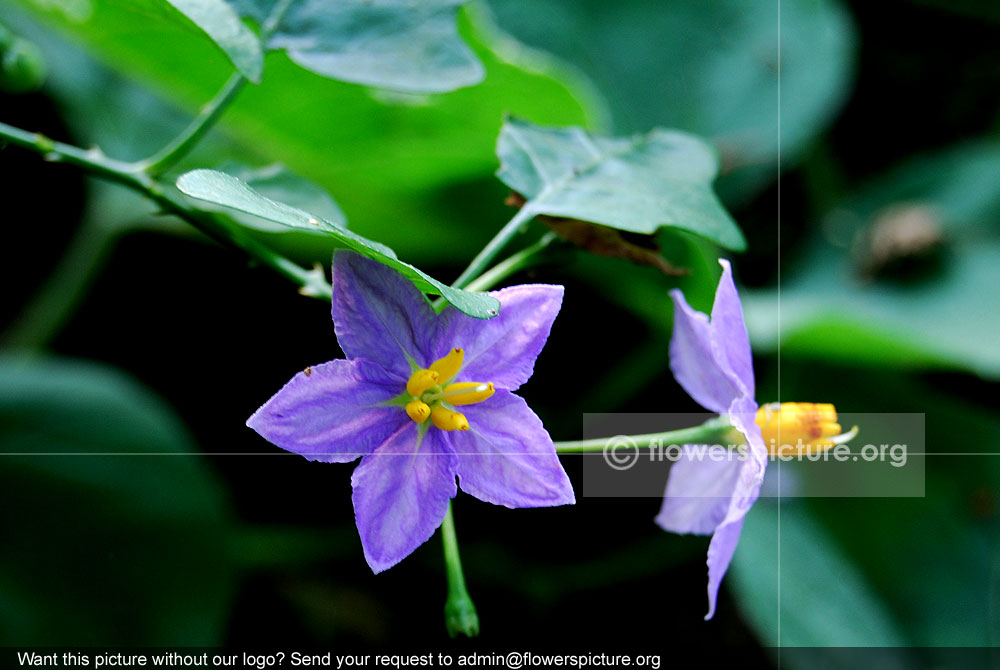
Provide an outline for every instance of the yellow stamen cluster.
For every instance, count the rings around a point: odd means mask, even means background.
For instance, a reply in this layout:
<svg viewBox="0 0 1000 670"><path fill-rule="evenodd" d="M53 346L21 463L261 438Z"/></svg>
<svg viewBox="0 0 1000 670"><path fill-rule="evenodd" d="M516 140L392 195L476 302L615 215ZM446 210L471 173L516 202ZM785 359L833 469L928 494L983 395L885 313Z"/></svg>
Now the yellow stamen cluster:
<svg viewBox="0 0 1000 670"><path fill-rule="evenodd" d="M854 436L856 429L844 435L837 418L837 412L832 404L800 403L770 403L759 408L755 421L761 428L765 443L772 455L807 455L821 452Z"/></svg>
<svg viewBox="0 0 1000 670"><path fill-rule="evenodd" d="M465 382L450 383L458 373L462 366L465 352L460 348L454 348L447 355L431 364L428 368L416 370L408 380L406 388L407 394L412 398L405 406L406 413L415 423L422 424L429 418L434 426L444 431L469 430L470 426L466 417L448 406L468 405L484 401L496 393L493 383Z"/></svg>

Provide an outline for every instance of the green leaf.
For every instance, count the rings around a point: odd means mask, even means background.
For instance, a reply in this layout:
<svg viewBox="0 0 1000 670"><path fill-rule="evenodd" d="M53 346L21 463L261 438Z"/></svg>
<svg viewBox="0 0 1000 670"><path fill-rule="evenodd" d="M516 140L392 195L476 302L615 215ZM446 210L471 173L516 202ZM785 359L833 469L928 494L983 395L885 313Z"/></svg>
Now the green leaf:
<svg viewBox="0 0 1000 670"><path fill-rule="evenodd" d="M503 125L497 145L501 166L497 177L527 200L525 207L535 213L582 220L636 233L652 234L662 227L673 227L693 232L730 249L741 250L746 246L742 234L712 192L711 183L717 173L717 161L711 148L696 137L677 131L657 129L645 135L631 138L609 138L592 135L579 128L544 128L516 119L510 119Z"/></svg>
<svg viewBox="0 0 1000 670"><path fill-rule="evenodd" d="M566 74L509 39L494 33L479 16L464 10L459 14L459 30L486 68L485 84L442 95L391 95L318 76L292 63L282 52L267 57L267 72L260 86L245 87L206 141L229 140L230 158L245 161L250 150L256 163L280 162L329 191L350 218L352 230L390 245L400 256L419 264L448 264L475 254L506 220L502 189L491 176L496 166L495 143L505 111L548 125L593 124L601 120L596 103ZM79 113L70 114L75 138L85 147L97 142L108 154L134 161L156 150L149 135L136 134L125 142L112 140L127 110L136 129L145 125L171 137L182 130L190 118L170 118L148 105L129 104L119 110L92 91L107 85L107 78L77 77L91 59L76 46L81 44L116 73L191 111L213 96L232 68L202 35L163 18L136 12L131 3L99 0L92 18L84 23L69 22L56 13L18 12L20 3L0 3L0 21L19 19L18 30L50 52L39 36L64 47L49 58L61 65L50 73L50 90ZM305 261L316 257L307 236L284 235L274 241L284 252ZM218 164L223 157L201 145L186 163L186 169ZM428 239L448 240L448 244L427 244Z"/></svg>
<svg viewBox="0 0 1000 670"><path fill-rule="evenodd" d="M263 52L259 38L244 24L232 6L224 0L165 0L204 31L226 54L240 73L254 83L260 83L263 68Z"/></svg>
<svg viewBox="0 0 1000 670"><path fill-rule="evenodd" d="M369 0L293 0L273 30L267 43L267 49L284 49L291 60L303 68L325 77L382 88L421 93L445 92L479 83L483 79L484 70L472 51L461 39L456 28L456 11L467 0L380 0L376 2ZM263 25L278 4L279 0L232 0L241 13L254 17Z"/></svg>
<svg viewBox="0 0 1000 670"><path fill-rule="evenodd" d="M847 9L837 0L772 0L748 3L743 0L698 0L684 3L643 0L615 3L604 0L532 0L529 12L522 0L488 0L500 26L525 43L561 57L588 75L609 102L616 132L627 134L658 126L680 128L711 139L720 149L729 172L721 181L734 180L724 192L750 186L756 188L776 178L779 147L783 166L790 166L815 137L829 124L845 99L851 83L856 39Z"/></svg>
<svg viewBox="0 0 1000 670"><path fill-rule="evenodd" d="M104 365L63 359L29 360L0 358L0 487L5 492L0 518L6 540L0 559L0 640L3 645L51 645L53 631L59 631L61 645L137 645L220 644L235 585L235 570L228 557L226 539L230 513L216 481L194 449L190 437L163 402L133 380Z"/></svg>
<svg viewBox="0 0 1000 670"><path fill-rule="evenodd" d="M256 84L261 80L265 51L284 50L290 59L304 69L337 80L402 91L425 93L449 91L481 82L484 70L470 48L460 38L456 25L457 8L467 0L424 0L417 4L404 0L343 0L333 3L323 0L138 0L132 9L178 20L160 4L166 2L198 27L223 51L242 74ZM253 18L266 34L259 38L240 17Z"/></svg>
<svg viewBox="0 0 1000 670"><path fill-rule="evenodd" d="M994 378L1000 377L1000 350L995 343L995 334L1000 331L1000 310L984 308L984 292L1000 284L1000 241L997 236L1000 207L1000 146L993 141L959 148L913 161L837 206L835 216L805 244L794 260L783 264L781 291L746 293L744 304L750 336L758 349L775 349L780 341L782 355L819 356L883 365L961 368ZM914 260L923 270L913 276L869 275L862 269L870 252L862 240L892 207L920 207L940 237L941 248L928 258Z"/></svg>
<svg viewBox="0 0 1000 670"><path fill-rule="evenodd" d="M729 573L730 586L734 589L748 621L764 644L788 647L842 647L905 646L905 641L894 620L860 573L797 502L783 502L780 509L773 501L761 499L747 515L742 533Z"/></svg>
<svg viewBox="0 0 1000 670"><path fill-rule="evenodd" d="M367 257L380 262L400 272L409 279L422 291L442 296L448 302L467 315L482 319L491 318L499 313L499 300L484 293L475 293L449 287L412 266L397 259L395 253L384 245L367 239L322 218L288 205L266 198L235 177L214 170L195 170L182 175L177 182L178 189L189 196L241 211L288 227L324 232L349 248Z"/></svg>
<svg viewBox="0 0 1000 670"><path fill-rule="evenodd" d="M218 166L218 171L234 176L268 199L291 205L296 208L313 213L319 218L341 228L346 226L346 219L342 211L330 195L318 185L289 171L282 164L274 164L257 168L252 168L242 164L233 162L227 162ZM288 226L255 216L227 209L226 213L243 225L253 229L268 232L285 232L289 230ZM314 227L309 232L318 232Z"/></svg>

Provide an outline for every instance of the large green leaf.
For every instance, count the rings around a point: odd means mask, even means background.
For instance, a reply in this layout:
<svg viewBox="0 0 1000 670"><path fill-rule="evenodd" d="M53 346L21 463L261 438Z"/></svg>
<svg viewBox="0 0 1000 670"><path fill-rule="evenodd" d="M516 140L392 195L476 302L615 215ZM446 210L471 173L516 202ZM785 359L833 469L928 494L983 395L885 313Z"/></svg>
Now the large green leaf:
<svg viewBox="0 0 1000 670"><path fill-rule="evenodd" d="M0 559L0 639L4 645L155 645L220 643L235 584L234 568L227 555L228 510L214 478L194 451L190 437L162 401L125 375L101 365L69 360L23 360L0 358L0 487L5 492L0 514L5 540Z"/></svg>
<svg viewBox="0 0 1000 670"><path fill-rule="evenodd" d="M580 128L543 128L518 119L510 119L503 125L496 150L502 164L497 177L527 200L525 207L534 213L583 220L637 233L652 234L662 227L680 228L700 235L730 249L739 250L745 247L744 237L711 190L711 184L717 173L717 162L712 149L696 137L677 131L657 129L646 135L629 138L607 138L590 134Z"/></svg>
<svg viewBox="0 0 1000 670"><path fill-rule="evenodd" d="M753 344L764 350L781 346L782 355L807 355L894 365L959 367L990 377L1000 377L1000 350L994 340L1000 329L1000 310L989 308L986 295L1000 283L1000 181L1000 145L990 142L951 150L945 153L916 160L838 206L835 214L791 262L785 263L780 291L747 293L744 305ZM943 248L932 258L926 259L924 271L909 277L867 276L862 269L865 235L889 207L900 205L921 207L937 228Z"/></svg>
<svg viewBox="0 0 1000 670"><path fill-rule="evenodd" d="M270 35L266 45L267 49L284 49L291 60L306 69L326 77L372 86L419 93L448 91L478 83L483 79L483 68L472 51L461 39L456 28L456 11L467 0L423 0L415 3L408 0L291 0ZM264 24L285 0L231 0L238 10Z"/></svg>
<svg viewBox="0 0 1000 670"><path fill-rule="evenodd" d="M459 14L459 29L487 70L484 84L441 95L388 94L321 77L296 66L281 51L269 54L262 85L245 87L208 139L229 138L231 159L262 164L280 162L329 191L349 216L353 231L382 241L413 262L451 263L475 253L505 220L501 189L491 189L491 173L496 168L495 141L506 111L544 124L592 124L600 120L599 107L565 72L490 29L487 23L465 11ZM201 35L165 18L139 13L123 2L99 0L88 22L69 21L60 15L31 10L35 21L40 17L83 44L112 70L193 111L213 96L232 68ZM63 70L78 70L87 59L68 47L52 55L54 91L75 108L95 105L88 79L60 75ZM96 143L115 150L107 153L129 159L143 159L109 138L123 113L73 114L76 141L85 146ZM167 119L146 106L128 104L137 124L180 132L187 119ZM302 248L300 236L284 236L272 242L311 260L316 251ZM220 156L195 152L184 164L188 168L219 164ZM11 20L25 15L10 4L0 2L0 20ZM59 34L36 25L30 34ZM99 133L87 128L113 118ZM427 240L447 240L447 244L428 244Z"/></svg>
<svg viewBox="0 0 1000 670"><path fill-rule="evenodd" d="M784 501L779 509L775 500L761 499L748 514L728 577L747 618L765 644L792 647L847 647L902 646L906 642L889 612L868 585L860 571L844 556L819 525L812 521L800 501Z"/></svg>
<svg viewBox="0 0 1000 670"><path fill-rule="evenodd" d="M334 79L409 92L443 92L478 83L483 77L483 68L472 51L460 38L455 22L457 9L465 0L427 0L417 3L400 0L340 0L334 3L323 0L140 0L123 3L119 0L101 0L128 5L131 10L180 22L177 12L192 22L225 53L240 72L254 83L260 83L264 51L284 50L292 61L311 72ZM253 19L267 33L258 37L240 17ZM178 12L168 11L167 3Z"/></svg>
<svg viewBox="0 0 1000 670"><path fill-rule="evenodd" d="M560 56L588 74L609 101L617 133L633 133L657 126L680 128L709 138L721 148L728 169L739 169L733 178L761 183L775 178L779 147L783 165L789 166L834 117L850 86L855 39L848 13L838 0L700 0L689 2L643 0L615 3L598 0L532 0L529 12L521 0L489 0L499 24L521 41Z"/></svg>
<svg viewBox="0 0 1000 670"><path fill-rule="evenodd" d="M263 69L263 52L259 38L243 23L233 6L224 0L166 0L200 28L224 51L236 67L246 78L255 83L259 83Z"/></svg>
<svg viewBox="0 0 1000 670"><path fill-rule="evenodd" d="M497 299L484 293L479 293L453 288L438 281L411 265L400 261L392 250L384 245L367 239L331 222L297 208L266 198L235 177L214 170L194 170L181 176L177 183L178 189L191 197L227 207L288 227L312 231L318 230L332 237L347 247L397 270L409 279L422 291L440 295L448 302L464 313L481 320L498 315L500 305Z"/></svg>

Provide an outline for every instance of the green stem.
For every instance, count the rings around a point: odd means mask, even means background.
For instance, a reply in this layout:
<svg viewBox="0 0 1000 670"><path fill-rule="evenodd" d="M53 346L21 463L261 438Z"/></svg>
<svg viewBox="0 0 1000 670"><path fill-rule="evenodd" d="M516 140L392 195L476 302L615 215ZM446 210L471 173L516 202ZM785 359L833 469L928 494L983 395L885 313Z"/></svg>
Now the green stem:
<svg viewBox="0 0 1000 670"><path fill-rule="evenodd" d="M445 619L448 632L451 637L462 634L468 637L476 637L479 633L479 622L475 606L467 591L460 559L453 517L452 505L450 501L441 528L447 577L448 592L445 608Z"/></svg>
<svg viewBox="0 0 1000 670"><path fill-rule="evenodd" d="M300 286L300 294L330 300L332 289L319 269L307 270L263 245L212 213L194 209L177 193L166 189L164 185L143 172L136 172L133 164L109 158L97 149L85 150L75 146L55 141L41 134L27 132L0 122L0 138L43 155L46 160L74 165L109 181L121 184L138 192L159 205L164 212L176 215L209 237L224 245L240 249L254 260L270 268Z"/></svg>
<svg viewBox="0 0 1000 670"><path fill-rule="evenodd" d="M489 264L512 238L520 232L522 226L530 221L536 214L529 204L522 207L518 212L494 237L473 260L466 269L454 282L453 286L457 288L466 288L472 280L485 270Z"/></svg>
<svg viewBox="0 0 1000 670"><path fill-rule="evenodd" d="M93 174L114 182L142 191L150 187L154 183L149 176L137 171L132 163L121 161L107 157L97 148L87 150L71 145L55 141L39 133L32 133L0 122L0 138L14 145L26 148L42 155L48 161L68 164L83 168Z"/></svg>
<svg viewBox="0 0 1000 670"><path fill-rule="evenodd" d="M509 257L478 277L469 281L465 288L471 291L487 291L514 273L537 264L542 259L542 254L559 236L551 232L546 234L533 244ZM444 298L437 298L433 304L435 311L440 312L446 305Z"/></svg>
<svg viewBox="0 0 1000 670"><path fill-rule="evenodd" d="M170 143L148 159L136 163L133 168L154 177L165 172L187 155L215 123L229 104L240 91L246 82L242 74L235 72L223 86L213 99L204 106L198 116Z"/></svg>
<svg viewBox="0 0 1000 670"><path fill-rule="evenodd" d="M284 17L291 5L296 0L279 0L272 9L269 15L265 20L261 30L261 42L266 45Z"/></svg>
<svg viewBox="0 0 1000 670"><path fill-rule="evenodd" d="M553 243L559 237L553 232L549 232L533 244L512 255L478 277L469 281L464 288L471 291L487 291L511 275L536 264L539 260L539 255Z"/></svg>
<svg viewBox="0 0 1000 670"><path fill-rule="evenodd" d="M246 83L246 79L240 72L234 72L212 100L207 103L196 118L170 143L148 159L135 163L133 169L144 172L153 177L161 175L187 155L215 123ZM281 0L274 7L262 26L261 41L266 43L285 15L293 0Z"/></svg>
<svg viewBox="0 0 1000 670"><path fill-rule="evenodd" d="M627 437L629 445L641 448L652 446L675 444L693 444L726 442L725 438L733 429L728 417L724 416L713 417L699 426L665 432L614 437ZM608 437L586 440L555 442L556 452L561 453L581 453L603 451L611 442L615 438Z"/></svg>

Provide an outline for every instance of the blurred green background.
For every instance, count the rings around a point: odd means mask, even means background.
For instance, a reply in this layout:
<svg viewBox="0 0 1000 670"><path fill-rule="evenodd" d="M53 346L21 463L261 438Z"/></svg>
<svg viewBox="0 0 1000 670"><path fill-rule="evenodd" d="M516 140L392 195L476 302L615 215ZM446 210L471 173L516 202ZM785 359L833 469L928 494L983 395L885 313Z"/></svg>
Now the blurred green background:
<svg viewBox="0 0 1000 670"><path fill-rule="evenodd" d="M991 2L783 0L627 0L489 0L462 9L459 29L487 69L483 83L442 95L392 94L323 78L272 52L260 86L247 86L209 137L179 168L280 163L329 191L355 229L444 281L454 277L513 212L497 179L494 146L504 115L622 135L666 125L712 140L723 162L717 189L748 239L748 252L733 257L755 351L759 401L790 400L834 402L841 411L926 413L927 451L945 454L928 458L923 499L790 499L777 504L762 499L750 514L715 620L704 623L705 539L668 535L652 524L659 500L582 498L576 508L509 511L460 496L455 511L470 589L481 614L484 647L598 640L625 648L706 645L709 657L737 648L747 664L770 665L778 638L783 646L988 647L1000 641L1000 548L997 544L1000 425L994 397L1000 372L1000 13ZM390 572L374 577L364 563L353 522L348 466L320 465L280 453L243 426L247 416L298 369L339 356L327 307L154 211L139 197L12 147L0 152L6 263L1 264L5 358L0 359L0 439L3 453L100 452L108 456L4 456L0 476L0 645L77 644L442 644L443 569L436 537ZM46 85L36 93L0 93L0 121L127 159L141 159L168 141L227 78L231 64L202 34L134 3L112 0L17 1L0 4L0 24L38 45L48 66ZM566 284L565 307L524 395L557 440L579 438L581 412L695 410L668 372L669 289L680 285L696 308L710 307L719 250L693 237L663 232L659 240L669 261L694 271L679 281L622 261L575 254L570 261L511 278ZM328 262L332 247L312 236L260 231L259 238L303 263ZM940 662L940 650L895 650L887 663ZM564 464L579 485L579 462L569 456ZM172 458L116 454L176 452Z"/></svg>

